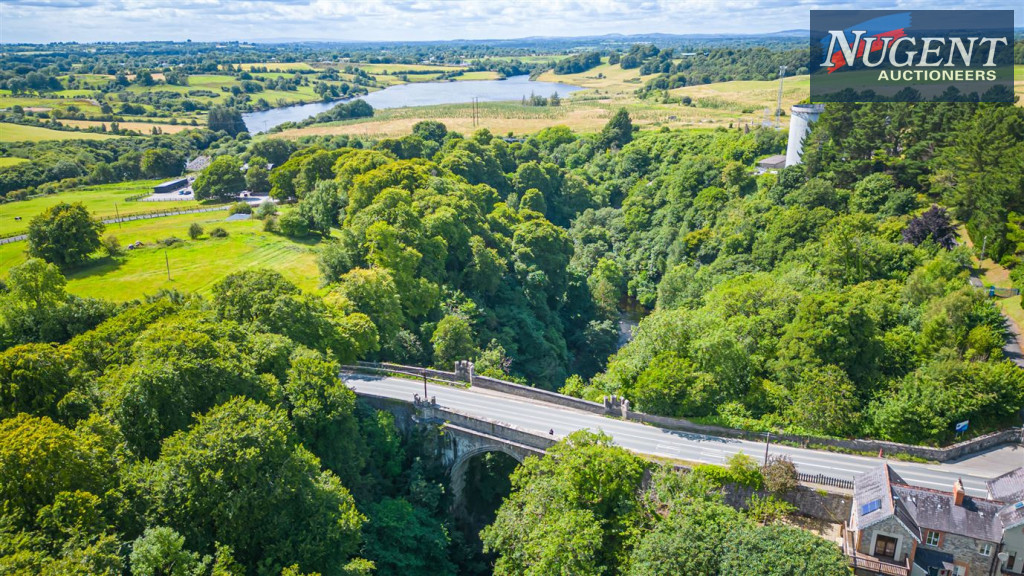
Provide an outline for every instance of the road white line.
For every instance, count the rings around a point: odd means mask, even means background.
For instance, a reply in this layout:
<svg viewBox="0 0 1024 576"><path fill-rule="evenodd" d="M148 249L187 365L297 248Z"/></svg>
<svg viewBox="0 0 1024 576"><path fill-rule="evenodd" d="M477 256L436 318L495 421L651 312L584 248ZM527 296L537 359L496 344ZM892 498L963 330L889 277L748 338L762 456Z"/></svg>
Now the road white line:
<svg viewBox="0 0 1024 576"><path fill-rule="evenodd" d="M616 444L640 453L699 462L708 462L702 456L711 457L717 462L741 451L755 457L764 452L764 443L685 432L614 419L584 411L524 399L490 390L457 388L431 383L427 395L434 396L441 407L537 431L555 428L557 435L562 436L569 431L586 428L602 431L612 436ZM883 461L873 457L813 450L773 444L769 453L791 457L798 468L828 469L832 476L850 478L880 465ZM890 462L908 482L949 489L956 477L962 478L968 491L975 494L984 494L985 478L948 465ZM411 380L391 378L376 379L368 376L348 374L344 379L349 386L367 393L411 402L414 394L422 394L422 384Z"/></svg>

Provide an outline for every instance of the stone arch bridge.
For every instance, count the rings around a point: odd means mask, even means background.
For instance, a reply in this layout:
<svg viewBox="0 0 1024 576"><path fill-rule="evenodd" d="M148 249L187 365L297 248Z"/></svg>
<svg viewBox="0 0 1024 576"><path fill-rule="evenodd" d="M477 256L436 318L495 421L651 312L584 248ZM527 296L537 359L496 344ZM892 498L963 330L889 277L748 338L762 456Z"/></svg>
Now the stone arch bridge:
<svg viewBox="0 0 1024 576"><path fill-rule="evenodd" d="M527 456L543 456L548 448L557 441L545 431L528 430L505 423L468 415L440 407L434 403L418 399L411 403L360 393L361 398L377 409L389 411L396 416L396 426L404 430L421 425L440 426L443 433L439 447L441 459L448 473L454 508L458 513L464 505L465 478L470 462L476 457L488 453L498 452L508 455L521 464Z"/></svg>

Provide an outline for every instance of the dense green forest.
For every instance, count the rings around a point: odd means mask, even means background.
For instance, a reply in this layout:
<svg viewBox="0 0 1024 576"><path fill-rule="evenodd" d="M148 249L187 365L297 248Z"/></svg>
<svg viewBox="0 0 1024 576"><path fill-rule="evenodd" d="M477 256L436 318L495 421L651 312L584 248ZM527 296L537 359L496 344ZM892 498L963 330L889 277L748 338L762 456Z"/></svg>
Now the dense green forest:
<svg viewBox="0 0 1024 576"><path fill-rule="evenodd" d="M0 571L9 574L217 574L367 574L375 561L380 573L395 573L399 565L421 574L451 574L462 547L449 534L439 469L416 448L425 444L401 439L390 415L357 405L353 392L337 379L339 361L349 361L378 347L377 329L363 313L343 314L319 298L302 294L273 271L252 271L223 279L210 300L171 292L119 307L69 296L57 267L35 258L10 271L1 307L6 350L0 354L0 489ZM399 539L379 526L397 526L413 537Z"/></svg>
<svg viewBox="0 0 1024 576"><path fill-rule="evenodd" d="M211 299L170 292L118 307L68 296L58 267L35 258L10 271L0 308L7 348L0 355L0 567L5 575L297 575L602 574L656 575L700 565L703 574L847 575L846 562L837 547L808 532L776 524L791 508L773 495L751 499L743 513L723 505L723 485L736 484L781 494L793 487L792 464L779 459L764 470L740 454L725 469L707 465L683 476L611 445L609 438L581 431L568 437L544 459L531 458L511 477L511 497L496 508L509 489L508 466L483 460L472 472L473 504L490 525L482 532L485 557L452 514L437 453L437 429L401 433L391 414L364 406L337 376L339 364L375 351L381 341L374 323L363 313L340 310L338 300L303 294L272 270L253 270L228 276L215 285ZM648 471L656 480L648 487L643 480Z"/></svg>
<svg viewBox="0 0 1024 576"><path fill-rule="evenodd" d="M949 212L931 204L944 203L978 240L987 235L992 254L1000 254L1001 237L1012 237L1015 205L1022 193L1022 109L1013 106L949 104L830 105L807 139L807 164L754 178L719 148L737 137L726 134L683 137L649 134L622 149L615 161L633 160L628 170L604 172L602 186L625 191L620 206L589 210L574 221L569 234L586 248L573 254L573 264L587 270L593 282L606 275L617 280L620 293L655 311L642 321L633 341L610 359L606 370L588 382L572 379L564 390L591 398L614 392L632 399L640 410L669 415L706 417L733 426L772 428L840 436L871 436L905 442L942 442L951 438L955 421L969 419L984 431L1018 423L1024 385L1019 369L1001 359L1005 320L983 294L967 286L970 250L957 244ZM993 210L978 210L975 203L985 200Z"/></svg>

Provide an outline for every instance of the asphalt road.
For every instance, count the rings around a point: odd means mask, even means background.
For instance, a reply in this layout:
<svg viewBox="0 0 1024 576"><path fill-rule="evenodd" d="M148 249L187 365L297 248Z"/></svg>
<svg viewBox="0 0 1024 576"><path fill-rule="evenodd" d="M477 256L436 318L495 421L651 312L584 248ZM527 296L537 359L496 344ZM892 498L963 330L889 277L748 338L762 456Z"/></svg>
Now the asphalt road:
<svg viewBox="0 0 1024 576"><path fill-rule="evenodd" d="M683 432L609 418L590 413L478 388L463 389L430 383L427 390L440 406L510 424L546 435L553 428L556 439L579 429L602 430L613 438L615 443L637 453L694 462L720 464L738 452L743 452L761 461L764 457L766 444L762 443ZM893 468L909 483L929 488L950 491L956 479L961 478L968 493L977 496L986 496L985 480L1024 464L1024 457L1019 450L1009 449L1006 453L991 457L980 456L955 463L923 464L888 460ZM768 453L789 455L800 472L849 479L880 464L883 460L876 458L790 447L771 444ZM347 384L358 393L412 401L414 394L423 394L423 381L347 373L344 377Z"/></svg>

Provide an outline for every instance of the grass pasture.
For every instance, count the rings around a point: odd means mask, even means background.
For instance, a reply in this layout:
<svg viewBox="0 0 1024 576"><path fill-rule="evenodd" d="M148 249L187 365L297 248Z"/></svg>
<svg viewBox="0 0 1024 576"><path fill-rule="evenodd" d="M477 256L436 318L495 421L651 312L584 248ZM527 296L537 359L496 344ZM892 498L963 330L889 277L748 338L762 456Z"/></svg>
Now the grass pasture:
<svg viewBox="0 0 1024 576"><path fill-rule="evenodd" d="M0 169L17 165L28 161L27 159L14 157L0 157Z"/></svg>
<svg viewBox="0 0 1024 576"><path fill-rule="evenodd" d="M152 191L152 187L164 180L141 180L136 181L87 187L75 190L18 201L0 204L0 236L10 236L24 233L27 229L30 220L48 208L61 202L81 202L99 219L109 219L119 215L158 212L168 210L197 208L199 204L195 201L125 202L126 197ZM15 217L20 217L21 221L16 221Z"/></svg>
<svg viewBox="0 0 1024 576"><path fill-rule="evenodd" d="M778 93L778 81L736 81L690 86L671 90L670 94L675 97L689 96L697 108L720 112L727 118L739 113L746 120L762 120L764 109L774 110ZM787 110L793 104L809 96L809 76L804 75L786 78L783 85L783 109ZM788 122L788 118L782 118Z"/></svg>
<svg viewBox="0 0 1024 576"><path fill-rule="evenodd" d="M504 61L509 62L517 60L521 62L529 64L546 63L554 63L570 56L563 54L552 54L550 55L509 56L492 56L485 58L485 60L494 61Z"/></svg>
<svg viewBox="0 0 1024 576"><path fill-rule="evenodd" d="M467 71L456 77L457 80L475 81L478 80L494 80L499 79L499 73L492 71Z"/></svg>
<svg viewBox="0 0 1024 576"><path fill-rule="evenodd" d="M348 134L375 137L388 137L409 134L414 123L427 119L441 121L451 130L469 134L480 128L486 128L495 134L515 133L520 135L535 132L548 126L565 124L584 132L591 132L601 129L613 112L610 106L594 103L588 106L539 107L523 106L517 102L482 102L478 104L479 126L473 126L472 104L453 104L377 110L372 118L352 120L338 123L318 124L281 132L271 137L296 138L308 135Z"/></svg>
<svg viewBox="0 0 1024 576"><path fill-rule="evenodd" d="M637 77L635 70L626 71L603 64L604 78L597 78L594 70L578 75L542 75L541 80L590 85L594 89L574 93L563 99L560 107L526 107L517 102L486 102L479 105L480 121L478 127L472 124L472 104L459 104L378 110L372 118L317 125L282 132L274 137L296 138L300 136L346 134L374 137L389 137L406 135L419 120L435 120L443 122L449 129L468 134L485 127L495 134L529 134L550 126L565 125L578 132L597 132L618 108L625 107L636 125L648 128L709 128L761 124L765 108L775 109L778 82L742 81L686 87L670 91L674 98L689 96L695 105L687 106L677 103L663 103L658 96L641 101L633 94L638 85L626 81ZM808 77L802 76L786 79L782 104L786 108L807 97L809 90Z"/></svg>
<svg viewBox="0 0 1024 576"><path fill-rule="evenodd" d="M117 137L112 135L84 132L60 131L39 127L5 123L0 123L0 142L35 142L57 140L99 140Z"/></svg>
<svg viewBox="0 0 1024 576"><path fill-rule="evenodd" d="M192 126L185 124L151 123L146 122L122 121L118 122L120 129L137 131L142 134L151 134L154 127L158 127L162 133L171 134L180 132L189 129L196 129L203 126ZM102 126L105 125L109 131L112 122L106 122L86 120L76 120L62 119L58 122L67 126L71 126L84 129Z"/></svg>
<svg viewBox="0 0 1024 576"><path fill-rule="evenodd" d="M17 105L27 109L47 110L58 109L66 110L73 107L87 114L100 114L100 107L88 98L53 98L41 97L0 95L0 109L6 109ZM92 94L91 90L88 94Z"/></svg>
<svg viewBox="0 0 1024 576"><path fill-rule="evenodd" d="M248 63L235 65L245 70L251 70L256 67L263 68L273 72L291 72L303 70L313 70L314 68L310 64L302 62L265 62L261 63Z"/></svg>
<svg viewBox="0 0 1024 576"><path fill-rule="evenodd" d="M94 88L106 85L109 82L115 79L115 75L99 74L76 74L72 75L78 83L84 87L89 88ZM65 75L59 77L65 84L69 76Z"/></svg>
<svg viewBox="0 0 1024 576"><path fill-rule="evenodd" d="M621 97L632 94L636 89L642 87L645 82L657 75L640 76L638 69L623 70L618 64L612 65L604 63L594 68L577 74L556 74L550 70L539 76L538 80L550 82L559 82L583 87L591 90L574 93L572 97L601 95L605 97Z"/></svg>
<svg viewBox="0 0 1024 576"><path fill-rule="evenodd" d="M386 64L366 63L351 62L344 64L359 68L372 75L381 74L400 74L406 72L438 72L438 73L462 70L463 68L459 66L425 65L421 64L406 64L390 63Z"/></svg>
<svg viewBox="0 0 1024 576"><path fill-rule="evenodd" d="M208 293L213 284L228 274L249 268L266 267L276 270L305 290L314 291L318 285L318 274L315 259L316 241L300 242L262 231L263 223L257 220L226 222L227 211L174 216L108 226L105 235L117 237L124 246L139 240L145 244L144 248L126 252L125 256L117 259L95 256L93 262L85 268L68 274L68 291L73 294L117 301L133 300L162 289L174 289L189 292ZM5 275L10 268L25 261L26 242L19 242L0 246L0 276ZM188 240L188 228L194 222L198 223L208 232L196 241ZM230 235L226 238L209 238L208 231L217 226L223 227ZM172 236L183 239L182 243L169 248L156 242ZM167 280L167 263L170 269L171 279Z"/></svg>
<svg viewBox="0 0 1024 576"><path fill-rule="evenodd" d="M233 76L216 74L207 74L205 75L191 75L188 79L188 86L181 88L192 89L204 89L218 91L223 86L229 86L238 82Z"/></svg>

